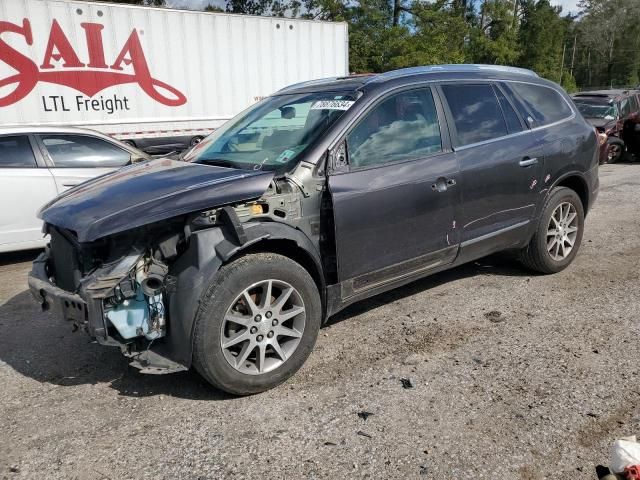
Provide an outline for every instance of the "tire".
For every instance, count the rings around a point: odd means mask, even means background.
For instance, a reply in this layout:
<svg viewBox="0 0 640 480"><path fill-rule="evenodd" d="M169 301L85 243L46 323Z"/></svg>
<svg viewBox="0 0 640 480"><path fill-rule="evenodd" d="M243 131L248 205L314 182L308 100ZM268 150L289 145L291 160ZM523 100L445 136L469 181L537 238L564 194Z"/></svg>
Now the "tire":
<svg viewBox="0 0 640 480"><path fill-rule="evenodd" d="M196 317L194 336L194 367L206 380L219 389L235 395L250 395L273 388L287 380L303 365L315 345L321 321L322 309L318 288L310 275L301 265L287 257L272 253L258 253L244 256L222 267L203 295ZM282 305L278 306L278 301L285 299ZM223 348L223 341L228 345Z"/></svg>
<svg viewBox="0 0 640 480"><path fill-rule="evenodd" d="M564 187L555 187L548 198L542 213L535 233L527 246L520 253L520 260L526 267L541 273L548 274L560 272L572 263L580 247L584 228L584 209L581 199L574 190ZM563 227L562 233L567 235L567 242L563 236L552 238L548 237L548 232L555 229L556 221L552 222L552 215L557 219L559 206L563 204L563 212L569 210L569 219L574 212L576 217L568 224L569 228ZM562 249L563 253L568 250L569 240L573 240L573 245L564 258L559 254L561 247L557 238L562 240ZM550 252L549 244L553 245ZM567 203L572 207L566 207ZM575 232L570 230L577 228Z"/></svg>
<svg viewBox="0 0 640 480"><path fill-rule="evenodd" d="M610 137L607 141L607 163L616 163L621 160L626 150L625 142L616 137Z"/></svg>

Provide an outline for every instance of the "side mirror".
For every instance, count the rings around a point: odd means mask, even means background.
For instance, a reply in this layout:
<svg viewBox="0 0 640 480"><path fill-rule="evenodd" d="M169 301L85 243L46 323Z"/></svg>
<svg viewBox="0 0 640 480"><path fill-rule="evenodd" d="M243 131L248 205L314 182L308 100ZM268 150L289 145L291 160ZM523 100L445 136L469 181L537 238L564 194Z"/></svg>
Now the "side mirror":
<svg viewBox="0 0 640 480"><path fill-rule="evenodd" d="M347 148L346 141L342 141L341 143L337 145L334 149L329 152L329 160L330 172L344 172L348 170L348 163Z"/></svg>
<svg viewBox="0 0 640 480"><path fill-rule="evenodd" d="M280 108L281 116L281 118L286 119L291 119L295 118L296 114L296 110L294 107L288 106L284 106Z"/></svg>

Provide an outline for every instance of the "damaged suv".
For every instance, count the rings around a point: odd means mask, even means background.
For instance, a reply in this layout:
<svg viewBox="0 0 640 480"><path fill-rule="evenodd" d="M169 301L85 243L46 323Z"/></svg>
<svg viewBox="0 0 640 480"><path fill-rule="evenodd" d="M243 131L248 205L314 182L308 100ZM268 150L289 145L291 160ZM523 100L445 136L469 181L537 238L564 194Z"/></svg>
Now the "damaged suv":
<svg viewBox="0 0 640 480"><path fill-rule="evenodd" d="M559 272L572 262L581 244L585 215L595 200L598 188L597 136L562 89L526 70L494 66L454 65L414 68L381 74L312 81L288 87L252 106L198 144L179 161L164 159L133 165L83 184L58 197L40 211L51 241L46 251L35 262L28 281L35 299L103 344L117 347L144 373L168 373L195 367L212 385L235 394L253 394L276 386L296 372L310 355L322 322L347 305L427 275L506 249L518 250L525 265L543 273Z"/></svg>

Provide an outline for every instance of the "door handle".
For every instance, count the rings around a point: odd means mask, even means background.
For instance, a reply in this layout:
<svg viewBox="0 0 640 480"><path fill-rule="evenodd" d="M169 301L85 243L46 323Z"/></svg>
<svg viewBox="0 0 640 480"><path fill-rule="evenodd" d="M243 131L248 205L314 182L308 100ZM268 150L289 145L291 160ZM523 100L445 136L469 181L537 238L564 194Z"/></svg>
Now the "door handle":
<svg viewBox="0 0 640 480"><path fill-rule="evenodd" d="M80 182L66 182L68 183L63 183L63 186L66 187L73 187L79 185Z"/></svg>
<svg viewBox="0 0 640 480"><path fill-rule="evenodd" d="M525 157L525 158L520 161L519 164L520 167L528 167L534 165L538 163L538 159L534 157L534 158Z"/></svg>
<svg viewBox="0 0 640 480"><path fill-rule="evenodd" d="M457 184L456 183L455 179L442 177L439 177L434 184L431 185L432 190L438 193L445 192L449 186L453 186Z"/></svg>

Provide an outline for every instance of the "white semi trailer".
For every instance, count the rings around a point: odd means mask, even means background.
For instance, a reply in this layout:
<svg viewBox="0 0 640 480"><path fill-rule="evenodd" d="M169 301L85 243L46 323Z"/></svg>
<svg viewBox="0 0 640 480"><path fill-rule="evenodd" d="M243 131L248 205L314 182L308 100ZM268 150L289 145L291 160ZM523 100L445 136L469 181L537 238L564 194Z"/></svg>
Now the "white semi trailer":
<svg viewBox="0 0 640 480"><path fill-rule="evenodd" d="M193 144L247 106L289 84L317 78L346 75L348 71L348 35L346 23L338 23L178 10L117 4L63 0L1 0L0 5L0 124L5 126L44 125L80 126L94 129L149 151L171 150Z"/></svg>

